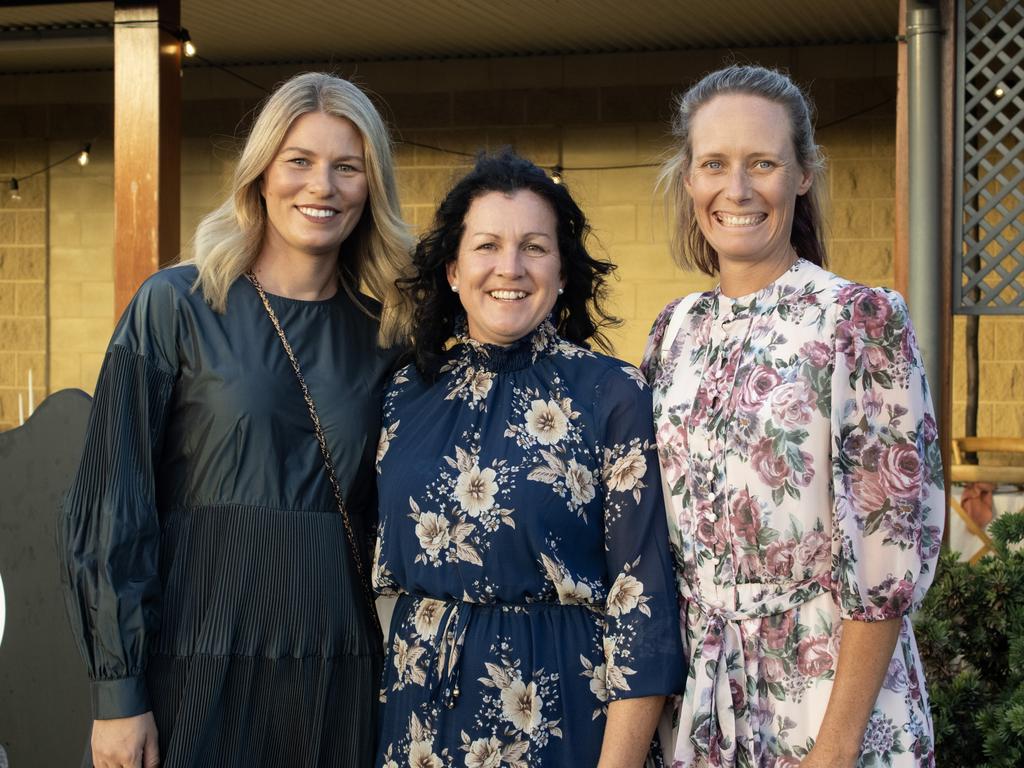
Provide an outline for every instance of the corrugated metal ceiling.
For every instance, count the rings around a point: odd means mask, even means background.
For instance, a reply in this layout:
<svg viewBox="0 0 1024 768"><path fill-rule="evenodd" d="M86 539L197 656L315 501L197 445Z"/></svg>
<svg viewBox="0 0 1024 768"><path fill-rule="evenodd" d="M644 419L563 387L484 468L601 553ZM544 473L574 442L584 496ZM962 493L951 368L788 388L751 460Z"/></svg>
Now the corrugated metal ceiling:
<svg viewBox="0 0 1024 768"><path fill-rule="evenodd" d="M560 0L378 0L360 3L325 0L222 0L218 1L182 0L182 21L205 58L221 63L437 58L660 50L695 48L729 48L890 41L897 32L897 0ZM0 29L0 71L34 71L69 68L110 67L112 53L96 40L63 40L35 46L14 41L15 34ZM112 2L0 8L0 28L113 22Z"/></svg>

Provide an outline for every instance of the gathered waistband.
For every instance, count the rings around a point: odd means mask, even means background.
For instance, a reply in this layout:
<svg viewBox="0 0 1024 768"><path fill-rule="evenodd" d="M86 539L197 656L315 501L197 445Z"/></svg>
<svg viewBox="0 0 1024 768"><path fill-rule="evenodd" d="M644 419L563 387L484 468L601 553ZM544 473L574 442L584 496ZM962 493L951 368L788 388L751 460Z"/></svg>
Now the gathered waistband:
<svg viewBox="0 0 1024 768"><path fill-rule="evenodd" d="M452 709L459 694L460 661L467 631L475 616L498 611L505 613L527 615L550 611L567 609L575 613L581 610L597 619L603 615L599 607L593 604L565 604L553 602L511 603L498 602L482 603L402 593L398 599L412 601L418 604L428 600L438 603L441 614L433 643L435 655L427 670L427 677L436 687L435 694L444 706Z"/></svg>

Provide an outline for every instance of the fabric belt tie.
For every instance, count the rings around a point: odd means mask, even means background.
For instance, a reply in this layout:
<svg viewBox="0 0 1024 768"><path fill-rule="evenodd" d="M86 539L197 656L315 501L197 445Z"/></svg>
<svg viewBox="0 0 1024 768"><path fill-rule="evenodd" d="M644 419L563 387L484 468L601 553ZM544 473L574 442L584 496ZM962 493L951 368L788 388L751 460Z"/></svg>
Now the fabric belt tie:
<svg viewBox="0 0 1024 768"><path fill-rule="evenodd" d="M799 583L785 592L771 595L734 610L725 609L721 604L703 602L684 584L682 597L707 617L705 632L699 643L699 653L695 663L695 690L700 699L694 701L694 728L689 739L697 754L717 758L714 764L726 768L734 766L754 766L753 731L750 715L753 703L746 700L745 661L739 623L748 619L763 618L783 613L830 591L819 579Z"/></svg>
<svg viewBox="0 0 1024 768"><path fill-rule="evenodd" d="M586 605L567 605L545 602L515 604L505 603L475 603L446 599L433 643L436 651L427 671L427 677L435 686L434 698L442 705L450 709L454 707L460 694L459 681L460 681L462 652L469 626L480 612L509 609L524 609L527 614L553 608L559 610L570 609L585 610L600 616L596 606Z"/></svg>
<svg viewBox="0 0 1024 768"><path fill-rule="evenodd" d="M434 641L436 652L433 664L432 678L437 682L440 702L449 709L454 707L460 693L459 686L461 652L463 647L468 627L475 613L476 605L472 603L449 601L444 609Z"/></svg>

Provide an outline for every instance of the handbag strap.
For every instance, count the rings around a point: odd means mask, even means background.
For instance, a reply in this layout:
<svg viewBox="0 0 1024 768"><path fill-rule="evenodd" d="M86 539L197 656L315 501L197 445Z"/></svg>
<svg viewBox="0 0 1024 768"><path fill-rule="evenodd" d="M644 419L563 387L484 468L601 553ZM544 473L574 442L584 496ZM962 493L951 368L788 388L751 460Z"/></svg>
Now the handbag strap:
<svg viewBox="0 0 1024 768"><path fill-rule="evenodd" d="M341 514L348 544L367 603L367 607L378 632L382 631L368 579L351 525L347 506L344 501L339 483L337 479L332 458L318 414L317 408L304 379L297 358L273 309L263 288L251 270L246 273L246 277L255 288L274 327L293 369L305 400L322 456L325 470L334 495L338 510Z"/></svg>

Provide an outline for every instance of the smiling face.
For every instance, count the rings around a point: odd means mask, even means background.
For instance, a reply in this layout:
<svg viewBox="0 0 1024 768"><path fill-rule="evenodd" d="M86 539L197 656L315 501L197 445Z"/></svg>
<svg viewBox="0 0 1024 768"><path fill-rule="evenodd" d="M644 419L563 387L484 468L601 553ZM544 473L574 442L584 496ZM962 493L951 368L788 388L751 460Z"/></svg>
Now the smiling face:
<svg viewBox="0 0 1024 768"><path fill-rule="evenodd" d="M349 120L319 112L302 114L293 122L261 180L261 193L265 201L268 219L263 249L283 253L299 253L316 256L337 256L340 244L352 233L363 212L368 194L362 139L357 129Z"/></svg>
<svg viewBox="0 0 1024 768"><path fill-rule="evenodd" d="M485 343L508 345L533 331L552 310L564 281L561 276L561 259L558 246L556 216L550 204L532 191L520 190L510 195L495 191L485 193L472 201L464 219L464 228L456 259L447 266L449 283L458 287L458 295L467 315L470 338Z"/></svg>
<svg viewBox="0 0 1024 768"><path fill-rule="evenodd" d="M691 163L684 180L700 230L718 256L720 265L783 262L792 257L790 241L796 197L810 190L813 175L799 166L793 144L790 122L785 108L778 103L756 96L741 94L723 94L710 100L695 113L691 126Z"/></svg>

